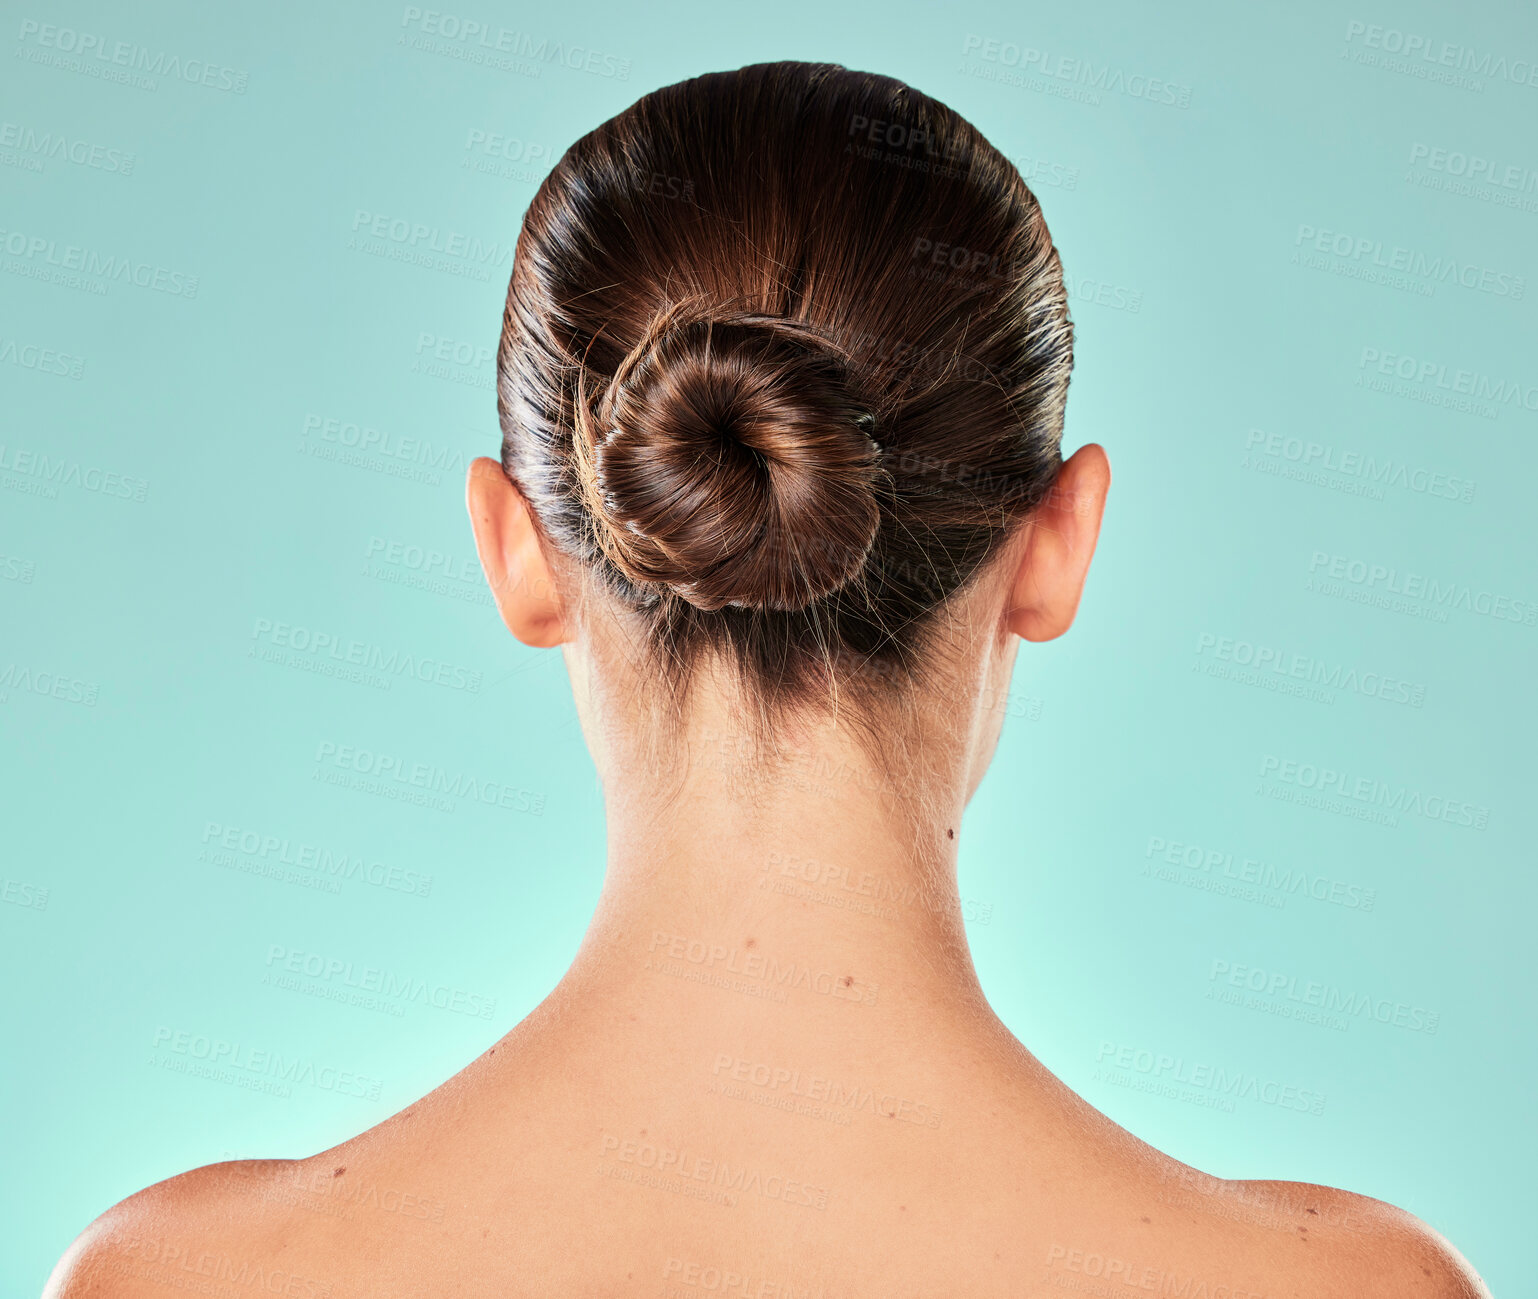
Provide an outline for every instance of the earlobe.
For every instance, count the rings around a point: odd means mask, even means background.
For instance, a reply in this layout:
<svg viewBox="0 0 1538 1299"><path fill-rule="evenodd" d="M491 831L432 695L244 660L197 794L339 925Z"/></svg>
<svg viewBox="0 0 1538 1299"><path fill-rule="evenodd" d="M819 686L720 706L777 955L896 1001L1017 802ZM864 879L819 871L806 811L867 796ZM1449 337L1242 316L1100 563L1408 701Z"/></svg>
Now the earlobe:
<svg viewBox="0 0 1538 1299"><path fill-rule="evenodd" d="M1027 540L1010 591L1006 619L1007 628L1024 639L1038 642L1054 639L1067 631L1074 621L1098 537L1110 475L1109 461L1099 444L1086 444L1063 464L1056 483L1032 516Z"/></svg>
<svg viewBox="0 0 1538 1299"><path fill-rule="evenodd" d="M559 597L531 511L498 462L487 457L477 457L468 468L467 501L478 557L504 625L523 643L540 649L556 646L570 639Z"/></svg>

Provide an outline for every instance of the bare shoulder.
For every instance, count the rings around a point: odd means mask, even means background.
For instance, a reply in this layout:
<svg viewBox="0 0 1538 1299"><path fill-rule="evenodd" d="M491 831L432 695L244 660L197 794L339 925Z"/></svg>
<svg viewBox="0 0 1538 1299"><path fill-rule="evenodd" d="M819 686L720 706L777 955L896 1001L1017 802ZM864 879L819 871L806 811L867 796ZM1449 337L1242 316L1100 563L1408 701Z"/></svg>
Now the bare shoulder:
<svg viewBox="0 0 1538 1299"><path fill-rule="evenodd" d="M1440 1232L1407 1210L1373 1197L1321 1184L1265 1179L1228 1179L1208 1174L1149 1145L1075 1097L1089 1114L1098 1118L1104 1165L1135 1169L1130 1183L1112 1199L1116 1215L1126 1222L1128 1215L1172 1245L1177 1238L1193 1258L1253 1267L1269 1281L1264 1294L1313 1299L1493 1299L1489 1290L1470 1261Z"/></svg>
<svg viewBox="0 0 1538 1299"><path fill-rule="evenodd" d="M1300 1276L1309 1278L1310 1293L1348 1296L1364 1299L1492 1299L1489 1290L1471 1264L1447 1238L1410 1212L1381 1200L1336 1188L1304 1183L1256 1180L1227 1182L1228 1194L1237 1200L1278 1211L1273 1223L1285 1223L1286 1231L1271 1233L1279 1254L1283 1249L1298 1266Z"/></svg>
<svg viewBox="0 0 1538 1299"><path fill-rule="evenodd" d="M408 1238L419 1254L432 1233L446 1231L447 1190L422 1167L422 1146L444 1130L427 1121L437 1108L450 1111L462 1088L468 1069L402 1111L356 1137L306 1158L229 1161L206 1165L149 1186L108 1209L82 1231L55 1265L41 1299L183 1299L187 1293L273 1293L289 1299L320 1299L346 1292L370 1293L353 1272L380 1238Z"/></svg>
<svg viewBox="0 0 1538 1299"><path fill-rule="evenodd" d="M53 1269L42 1299L156 1299L213 1281L272 1284L272 1268L257 1262L239 1242L271 1234L285 1211L281 1198L272 1194L298 1162L286 1160L246 1160L211 1164L165 1180L124 1199L91 1222L70 1245ZM323 1292L306 1290L303 1277L294 1277L294 1289L278 1288L278 1293L305 1296ZM262 1279L253 1276L253 1267L264 1272Z"/></svg>

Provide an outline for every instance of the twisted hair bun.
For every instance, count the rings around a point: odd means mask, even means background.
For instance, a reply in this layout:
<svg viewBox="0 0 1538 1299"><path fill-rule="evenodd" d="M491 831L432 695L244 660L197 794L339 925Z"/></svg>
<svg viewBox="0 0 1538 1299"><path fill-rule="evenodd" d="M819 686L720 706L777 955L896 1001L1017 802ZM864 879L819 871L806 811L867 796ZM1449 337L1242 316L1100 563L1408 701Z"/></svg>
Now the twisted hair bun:
<svg viewBox="0 0 1538 1299"><path fill-rule="evenodd" d="M665 588L703 611L728 607L796 611L838 590L862 570L879 530L879 449L868 433L873 420L851 390L844 356L836 346L805 324L779 317L742 313L694 314L680 304L661 312L618 370L598 404L592 435L577 438L579 473L604 553L636 585Z"/></svg>
<svg viewBox="0 0 1538 1299"><path fill-rule="evenodd" d="M1059 257L1037 202L1014 165L951 107L896 79L825 63L779 61L705 75L654 90L574 143L540 184L519 229L496 362L503 468L524 497L557 566L594 590L593 615L623 618L629 652L671 715L687 714L696 667L718 660L738 671L749 733L768 742L776 720L836 703L865 724L882 719L949 654L947 602L992 561L1057 480L1074 335ZM881 126L851 143L851 123ZM885 743L884 728L860 726L859 733Z"/></svg>

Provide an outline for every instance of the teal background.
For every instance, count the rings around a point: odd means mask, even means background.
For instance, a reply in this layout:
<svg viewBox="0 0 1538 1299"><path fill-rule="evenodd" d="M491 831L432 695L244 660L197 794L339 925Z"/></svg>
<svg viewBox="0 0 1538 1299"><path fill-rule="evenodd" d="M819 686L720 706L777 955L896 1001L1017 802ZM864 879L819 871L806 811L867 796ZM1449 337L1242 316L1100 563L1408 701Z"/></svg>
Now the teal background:
<svg viewBox="0 0 1538 1299"><path fill-rule="evenodd" d="M602 811L558 656L515 644L480 591L463 499L464 463L498 447L490 360L430 364L440 339L491 355L519 220L537 184L566 145L649 90L701 72L780 58L828 60L897 76L958 109L1009 156L1025 160L1074 284L1078 348L1065 445L1104 444L1116 477L1079 624L1060 642L1022 648L1001 746L964 827L961 886L982 983L1014 1032L1069 1084L1140 1137L1213 1174L1330 1183L1401 1204L1450 1237L1499 1295L1519 1293L1534 1206L1532 962L1535 627L1456 609L1442 623L1307 589L1315 552L1374 562L1528 602L1538 600L1532 494L1538 414L1518 397L1488 417L1358 385L1364 347L1480 371L1538 399L1533 300L1410 276L1426 293L1356 277L1373 256L1294 262L1303 224L1524 279L1538 272L1538 188L1508 206L1407 181L1417 142L1538 169L1538 87L1496 77L1462 88L1364 62L1353 19L1520 60L1538 58L1538 16L1522 4L1024 5L587 3L574 10L470 0L455 15L602 51L594 73L549 62L530 76L403 44L405 5L285 3L4 5L0 164L0 437L0 735L0 959L5 979L0 1294L34 1295L69 1240L96 1214L142 1186L219 1158L310 1155L392 1114L460 1069L539 1002L573 955L602 880ZM1408 815L1386 826L1256 794L1268 754L1487 806L1484 831ZM495 1000L490 1020L414 1004L400 1017L264 985L273 947L381 966ZM1435 1035L1357 1018L1340 1031L1209 998L1215 959L1363 992L1438 1013ZM329 741L505 782L541 813L460 801L447 813L322 783L314 756ZM1340 690L1323 703L1199 672L1202 635L1241 639L1423 686L1420 708ZM1129 1086L1097 1060L1109 1043L1242 1070L1327 1097L1319 1115L1241 1098L1231 1112ZM251 656L260 618L450 663L476 691L400 677L374 687ZM210 822L432 876L427 896L349 879L334 893L203 857ZM985 77L968 35L1009 41L1190 87L1186 109L1107 90L1095 104ZM1472 480L1468 503L1389 485L1379 499L1276 474L1285 454L1244 462L1255 429ZM377 1079L377 1100L299 1084L287 1097L173 1070L162 1030L202 1035ZM1152 837L1266 862L1376 894L1371 911L1267 890L1272 904L1187 886L1211 871L1145 875ZM163 76L148 90L49 65L28 20L245 72L239 93ZM103 294L50 281L13 232L198 277L195 298L113 280ZM315 456L310 415L431 442L443 466L429 482ZM348 247L359 209L463 234L487 255L438 270ZM42 496L21 451L148 481L142 502L64 484ZM135 156L129 172L27 151L18 130ZM406 585L389 545L442 552L441 588ZM520 142L485 172L466 142L478 131ZM27 672L78 682L79 703L25 687ZM60 375L20 360L33 347L65 354Z"/></svg>

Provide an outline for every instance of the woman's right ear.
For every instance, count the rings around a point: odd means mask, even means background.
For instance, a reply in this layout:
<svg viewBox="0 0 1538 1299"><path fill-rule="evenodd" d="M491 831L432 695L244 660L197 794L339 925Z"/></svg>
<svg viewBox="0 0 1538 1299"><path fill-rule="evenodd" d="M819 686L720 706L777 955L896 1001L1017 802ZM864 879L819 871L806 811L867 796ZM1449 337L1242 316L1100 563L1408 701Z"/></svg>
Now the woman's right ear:
<svg viewBox="0 0 1538 1299"><path fill-rule="evenodd" d="M571 640L560 599L528 504L496 459L477 457L468 467L467 500L478 556L502 620L518 640L531 647L549 648Z"/></svg>
<svg viewBox="0 0 1538 1299"><path fill-rule="evenodd" d="M1111 472L1103 447L1092 443L1080 447L1061 467L1055 484L1038 506L1030 525L1026 551L1016 574L1006 613L1007 626L1024 639L1039 642L1054 639L1068 630L1076 615L1098 537Z"/></svg>

